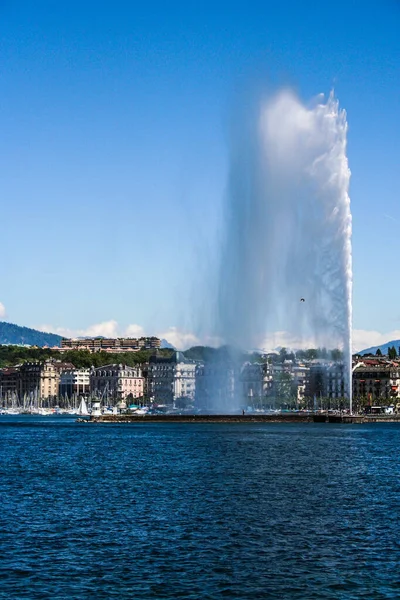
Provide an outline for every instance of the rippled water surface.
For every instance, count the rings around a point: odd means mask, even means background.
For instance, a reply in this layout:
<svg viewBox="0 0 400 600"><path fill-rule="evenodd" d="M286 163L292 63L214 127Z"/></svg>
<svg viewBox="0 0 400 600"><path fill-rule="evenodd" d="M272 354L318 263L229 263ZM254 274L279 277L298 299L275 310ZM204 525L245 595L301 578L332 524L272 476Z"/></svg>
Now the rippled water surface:
<svg viewBox="0 0 400 600"><path fill-rule="evenodd" d="M0 417L0 599L82 599L129 598L236 599L400 598L400 426L395 424L358 426L317 424L134 424L128 425L80 424L62 417Z"/></svg>

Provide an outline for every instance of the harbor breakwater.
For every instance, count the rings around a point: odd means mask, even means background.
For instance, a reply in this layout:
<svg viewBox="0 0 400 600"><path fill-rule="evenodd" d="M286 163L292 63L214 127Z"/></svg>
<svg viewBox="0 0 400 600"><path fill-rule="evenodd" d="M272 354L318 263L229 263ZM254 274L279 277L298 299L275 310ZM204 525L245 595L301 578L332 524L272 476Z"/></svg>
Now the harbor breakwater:
<svg viewBox="0 0 400 600"><path fill-rule="evenodd" d="M205 414L201 415L196 414L190 415L174 415L170 414L166 415L109 415L93 416L88 419L79 419L80 422L93 423L109 423L114 424L118 423L122 424L131 423L318 423L355 424L378 423L400 423L400 414L386 415L352 415L308 414L288 413L286 414L272 414L218 415Z"/></svg>

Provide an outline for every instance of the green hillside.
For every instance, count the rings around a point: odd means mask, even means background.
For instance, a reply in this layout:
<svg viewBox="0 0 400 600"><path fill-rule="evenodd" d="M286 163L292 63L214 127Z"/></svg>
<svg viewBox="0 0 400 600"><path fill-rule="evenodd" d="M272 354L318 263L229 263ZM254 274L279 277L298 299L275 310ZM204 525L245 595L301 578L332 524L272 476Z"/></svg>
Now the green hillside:
<svg viewBox="0 0 400 600"><path fill-rule="evenodd" d="M46 346L59 346L62 338L58 335L49 333L45 333L37 330L0 321L0 344L11 344L9 345L20 344L33 345L41 347Z"/></svg>

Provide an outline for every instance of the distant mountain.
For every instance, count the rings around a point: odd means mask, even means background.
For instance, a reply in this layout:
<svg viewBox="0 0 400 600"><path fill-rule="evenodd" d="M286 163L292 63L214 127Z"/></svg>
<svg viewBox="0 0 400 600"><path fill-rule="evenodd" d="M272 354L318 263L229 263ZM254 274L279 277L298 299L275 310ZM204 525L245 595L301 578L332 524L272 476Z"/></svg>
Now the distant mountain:
<svg viewBox="0 0 400 600"><path fill-rule="evenodd" d="M14 324L4 322L0 322L0 344L6 344L15 345L22 344L42 347L45 346L59 346L61 341L62 337L56 334L46 333L33 329L16 325Z"/></svg>
<svg viewBox="0 0 400 600"><path fill-rule="evenodd" d="M171 349L176 350L176 348L165 339L161 339L161 348L164 349Z"/></svg>
<svg viewBox="0 0 400 600"><path fill-rule="evenodd" d="M378 346L371 347L361 351L357 353L362 355L367 354L376 354L377 349L380 349L383 355L389 354L388 353L388 348L394 346L398 354L399 354L400 342L399 338L398 340L393 340L386 343L382 345Z"/></svg>

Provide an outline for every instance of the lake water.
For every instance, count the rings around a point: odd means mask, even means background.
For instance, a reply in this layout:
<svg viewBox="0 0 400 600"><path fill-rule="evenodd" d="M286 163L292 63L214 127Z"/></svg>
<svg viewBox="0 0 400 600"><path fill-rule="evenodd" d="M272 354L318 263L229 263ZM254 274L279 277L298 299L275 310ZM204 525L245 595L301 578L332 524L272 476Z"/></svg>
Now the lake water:
<svg viewBox="0 0 400 600"><path fill-rule="evenodd" d="M400 425L256 424L78 424L68 417L0 417L0 598L9 600L24 599L260 599L383 599L400 597Z"/></svg>

